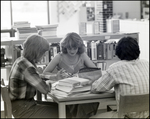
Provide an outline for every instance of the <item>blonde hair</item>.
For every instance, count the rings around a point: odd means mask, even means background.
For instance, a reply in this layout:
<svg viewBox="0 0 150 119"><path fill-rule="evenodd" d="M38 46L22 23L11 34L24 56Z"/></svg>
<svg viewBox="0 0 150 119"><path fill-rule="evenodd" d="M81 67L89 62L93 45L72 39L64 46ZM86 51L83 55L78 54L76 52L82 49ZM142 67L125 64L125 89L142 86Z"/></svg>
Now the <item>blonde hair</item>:
<svg viewBox="0 0 150 119"><path fill-rule="evenodd" d="M37 59L41 57L45 52L49 50L49 44L47 40L43 37L39 35L34 34L32 35L31 35L28 37L27 38L23 44L23 56L28 59L28 60L32 62Z"/></svg>
<svg viewBox="0 0 150 119"><path fill-rule="evenodd" d="M82 39L78 34L74 32L69 32L71 33L67 33L65 37L60 41L60 44L62 52L66 54L67 52L67 48L76 48L74 49L78 48L78 50L77 54L83 54L81 53L85 52L85 46Z"/></svg>

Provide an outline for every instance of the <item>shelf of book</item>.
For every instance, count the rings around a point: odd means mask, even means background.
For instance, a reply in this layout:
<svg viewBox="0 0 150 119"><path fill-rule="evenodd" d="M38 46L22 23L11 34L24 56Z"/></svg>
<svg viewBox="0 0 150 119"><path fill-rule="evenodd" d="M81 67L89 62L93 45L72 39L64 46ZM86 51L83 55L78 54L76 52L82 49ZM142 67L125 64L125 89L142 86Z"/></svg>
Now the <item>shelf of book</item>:
<svg viewBox="0 0 150 119"><path fill-rule="evenodd" d="M87 42L90 42L95 41L93 42L99 41L115 39L120 39L122 37L127 36L131 36L137 39L137 41L139 40L139 36L137 35L140 35L136 32L137 33L107 33L95 34L81 35L82 39ZM13 64L13 63L18 56L20 56L18 52L15 47L20 44L21 46L24 41L25 40L21 40L14 37L14 38L7 39L7 41L3 41L1 42L1 46L5 46L5 51L6 49L5 56L5 57L11 59L9 64ZM50 44L52 51L50 51L46 54L50 55L44 60L43 58L44 61L38 64L47 65L52 58L59 52L60 52L59 45L60 40L64 37L62 36L56 36L58 37L53 37L47 38L47 39ZM90 59L94 61L93 62L97 63L98 62L107 62L107 65L111 65L110 64L117 61L118 60L113 57L111 58L106 59L108 58L98 59L99 58L94 59ZM58 48L56 49L52 49L56 47L55 46ZM54 43L55 45L53 45Z"/></svg>

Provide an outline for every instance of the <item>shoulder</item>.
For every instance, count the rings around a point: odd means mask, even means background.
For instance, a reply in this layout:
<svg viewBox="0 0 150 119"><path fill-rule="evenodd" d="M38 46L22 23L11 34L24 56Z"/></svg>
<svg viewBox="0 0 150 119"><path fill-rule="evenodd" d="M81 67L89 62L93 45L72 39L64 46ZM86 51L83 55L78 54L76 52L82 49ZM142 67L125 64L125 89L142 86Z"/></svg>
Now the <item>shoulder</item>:
<svg viewBox="0 0 150 119"><path fill-rule="evenodd" d="M17 64L14 68L20 72L23 72L29 69L30 69L34 70L32 69L36 70L35 66L29 61L25 58L23 57L18 58L15 62L15 64Z"/></svg>
<svg viewBox="0 0 150 119"><path fill-rule="evenodd" d="M30 67L35 67L30 61L23 57L20 57L17 61L18 65L24 69Z"/></svg>
<svg viewBox="0 0 150 119"><path fill-rule="evenodd" d="M59 62L62 57L63 54L61 52L57 54L52 60L54 62Z"/></svg>
<svg viewBox="0 0 150 119"><path fill-rule="evenodd" d="M80 57L84 59L86 59L88 56L85 52L81 54L80 53Z"/></svg>
<svg viewBox="0 0 150 119"><path fill-rule="evenodd" d="M120 69L123 65L123 67L127 65L128 65L129 62L124 60L120 60L122 61L118 61L112 64L108 67L108 71L114 70L115 68L115 70Z"/></svg>

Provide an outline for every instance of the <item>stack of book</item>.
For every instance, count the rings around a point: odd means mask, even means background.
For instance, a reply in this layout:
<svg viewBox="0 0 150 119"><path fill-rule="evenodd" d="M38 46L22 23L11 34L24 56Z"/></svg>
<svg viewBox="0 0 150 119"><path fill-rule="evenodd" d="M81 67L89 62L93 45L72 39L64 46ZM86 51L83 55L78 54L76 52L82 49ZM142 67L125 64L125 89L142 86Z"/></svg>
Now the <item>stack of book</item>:
<svg viewBox="0 0 150 119"><path fill-rule="evenodd" d="M70 78L66 78L58 81L57 85L55 86L55 90L53 90L53 94L56 96L59 96L66 97L73 94L77 93L86 92L90 90L91 89L91 85L88 85L89 79L87 79L76 77L72 77Z"/></svg>
<svg viewBox="0 0 150 119"><path fill-rule="evenodd" d="M30 27L30 23L27 21L17 21L19 22L14 22L14 25L11 27L16 29L17 28L27 27Z"/></svg>
<svg viewBox="0 0 150 119"><path fill-rule="evenodd" d="M37 30L38 30L39 34L46 38L52 37L56 37L57 35L57 29L58 25L42 25L40 26L36 26Z"/></svg>
<svg viewBox="0 0 150 119"><path fill-rule="evenodd" d="M37 31L37 29L33 27L34 28L28 27L19 27L21 28L17 28L17 38L20 39L21 39L25 40L29 35L34 34L38 34Z"/></svg>

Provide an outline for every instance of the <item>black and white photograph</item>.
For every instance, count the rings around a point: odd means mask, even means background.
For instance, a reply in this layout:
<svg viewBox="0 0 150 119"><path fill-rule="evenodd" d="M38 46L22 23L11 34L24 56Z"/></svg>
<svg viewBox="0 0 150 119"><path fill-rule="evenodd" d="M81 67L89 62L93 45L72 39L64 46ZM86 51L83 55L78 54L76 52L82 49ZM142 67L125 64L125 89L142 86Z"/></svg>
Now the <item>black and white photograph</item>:
<svg viewBox="0 0 150 119"><path fill-rule="evenodd" d="M142 118L149 119L149 0L129 1L117 1L115 0L101 1L26 1L2 0L1 3L1 85L1 119L10 118L14 119L17 118L34 118L61 119L85 118L89 119L98 118Z"/></svg>

